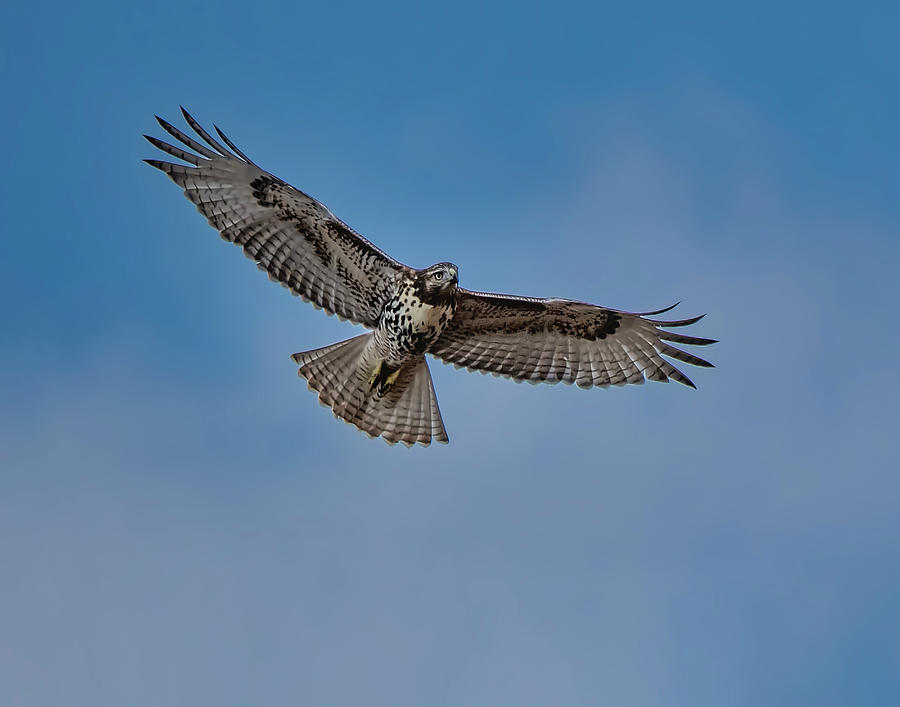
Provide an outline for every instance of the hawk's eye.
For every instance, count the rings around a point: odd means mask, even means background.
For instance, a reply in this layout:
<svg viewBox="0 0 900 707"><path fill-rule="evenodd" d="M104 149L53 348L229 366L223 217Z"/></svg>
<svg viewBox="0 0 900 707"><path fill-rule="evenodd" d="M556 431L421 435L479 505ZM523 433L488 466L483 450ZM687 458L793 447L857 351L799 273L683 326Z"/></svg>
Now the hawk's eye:
<svg viewBox="0 0 900 707"><path fill-rule="evenodd" d="M443 279L444 275L445 274L441 271L437 271L439 272L434 273L434 279L438 281Z"/></svg>

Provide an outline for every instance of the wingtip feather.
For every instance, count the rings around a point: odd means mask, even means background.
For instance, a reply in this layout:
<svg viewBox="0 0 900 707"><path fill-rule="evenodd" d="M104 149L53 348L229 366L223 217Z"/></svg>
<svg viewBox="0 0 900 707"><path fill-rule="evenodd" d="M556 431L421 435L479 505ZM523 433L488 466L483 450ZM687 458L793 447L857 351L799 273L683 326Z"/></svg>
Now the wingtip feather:
<svg viewBox="0 0 900 707"><path fill-rule="evenodd" d="M155 115L154 117L162 128L168 132L169 132L175 127L159 115Z"/></svg>
<svg viewBox="0 0 900 707"><path fill-rule="evenodd" d="M670 311L680 305L682 301L678 301L675 303L665 308L653 311L639 313L638 316L646 317L649 316L653 316L664 313Z"/></svg>
<svg viewBox="0 0 900 707"><path fill-rule="evenodd" d="M251 159L236 146L218 126L214 124L213 126L216 132L220 137L228 146L232 150L242 159L251 164L255 164Z"/></svg>
<svg viewBox="0 0 900 707"><path fill-rule="evenodd" d="M697 316L679 320L667 320L669 321L648 319L652 323L661 327L678 327L691 325L699 321L704 318L707 314L702 314Z"/></svg>

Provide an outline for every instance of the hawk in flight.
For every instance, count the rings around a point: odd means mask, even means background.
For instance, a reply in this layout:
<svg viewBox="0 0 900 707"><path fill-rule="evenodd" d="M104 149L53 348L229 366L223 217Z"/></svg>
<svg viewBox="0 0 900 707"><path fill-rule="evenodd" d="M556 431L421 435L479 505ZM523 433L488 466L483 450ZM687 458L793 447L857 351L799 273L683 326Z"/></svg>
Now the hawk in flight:
<svg viewBox="0 0 900 707"><path fill-rule="evenodd" d="M649 318L672 309L631 313L560 298L541 299L470 291L458 286L458 266L444 261L419 271L398 262L350 228L321 203L257 166L216 127L217 141L182 108L183 116L202 143L157 116L160 126L183 146L178 146L144 135L151 144L185 164L149 159L145 162L169 175L224 239L237 245L275 281L318 308L372 330L348 340L292 355L301 375L335 415L373 437L409 445L448 441L426 360L425 353L457 366L527 382L573 383L583 388L672 380L693 387L691 380L662 356L698 366L711 364L670 344L707 345L715 341L663 330L691 325L702 317L665 321Z"/></svg>

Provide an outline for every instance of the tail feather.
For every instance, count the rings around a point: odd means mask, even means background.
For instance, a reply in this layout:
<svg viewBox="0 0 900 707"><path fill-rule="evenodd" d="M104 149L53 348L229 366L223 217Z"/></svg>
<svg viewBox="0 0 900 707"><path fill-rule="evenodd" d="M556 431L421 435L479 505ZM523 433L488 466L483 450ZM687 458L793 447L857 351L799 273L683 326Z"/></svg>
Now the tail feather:
<svg viewBox="0 0 900 707"><path fill-rule="evenodd" d="M431 412L430 416L432 433L435 439L440 442L447 443L449 442L443 423L442 417L439 408L430 373L426 365L425 370L427 377L427 392L423 391Z"/></svg>
<svg viewBox="0 0 900 707"><path fill-rule="evenodd" d="M409 447L417 443L427 446L433 440L446 443L448 439L441 417L428 367L424 355L414 359L398 370L392 384L383 393L371 383L372 372L379 362L368 346L373 336L369 333L319 349L295 354L291 357L299 366L298 374L307 379L309 388L317 392L321 403L331 408L336 417L354 425L372 437L382 436L390 445L400 441Z"/></svg>
<svg viewBox="0 0 900 707"><path fill-rule="evenodd" d="M361 359L370 338L368 333L332 345L309 351L293 354L292 359L300 366L298 374L307 379L310 388L318 392L320 402L333 410L338 417L345 419L349 409L351 416L365 400L359 385Z"/></svg>

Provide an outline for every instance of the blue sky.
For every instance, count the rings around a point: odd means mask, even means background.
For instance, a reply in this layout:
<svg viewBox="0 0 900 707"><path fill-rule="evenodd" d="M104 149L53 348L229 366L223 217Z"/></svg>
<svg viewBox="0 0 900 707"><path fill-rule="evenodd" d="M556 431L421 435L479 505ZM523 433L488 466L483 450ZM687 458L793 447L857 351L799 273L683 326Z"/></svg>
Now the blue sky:
<svg viewBox="0 0 900 707"><path fill-rule="evenodd" d="M0 704L13 706L206 704L425 705L885 705L900 699L900 554L895 307L900 256L898 10L885 4L759 3L616 4L286 5L144 3L6 7L1 22L6 167L0 196L3 254L0 393ZM388 252L415 267L452 259L468 288L576 298L623 309L648 310L681 300L684 316L708 312L696 333L722 340L707 352L718 368L692 372L699 391L656 384L610 390L522 386L431 364L451 445L406 450L368 439L318 406L287 357L360 332L288 296L218 238L168 180L139 161L154 154L141 133L159 134L153 114L177 121L179 104L223 130L258 163L313 195Z"/></svg>

